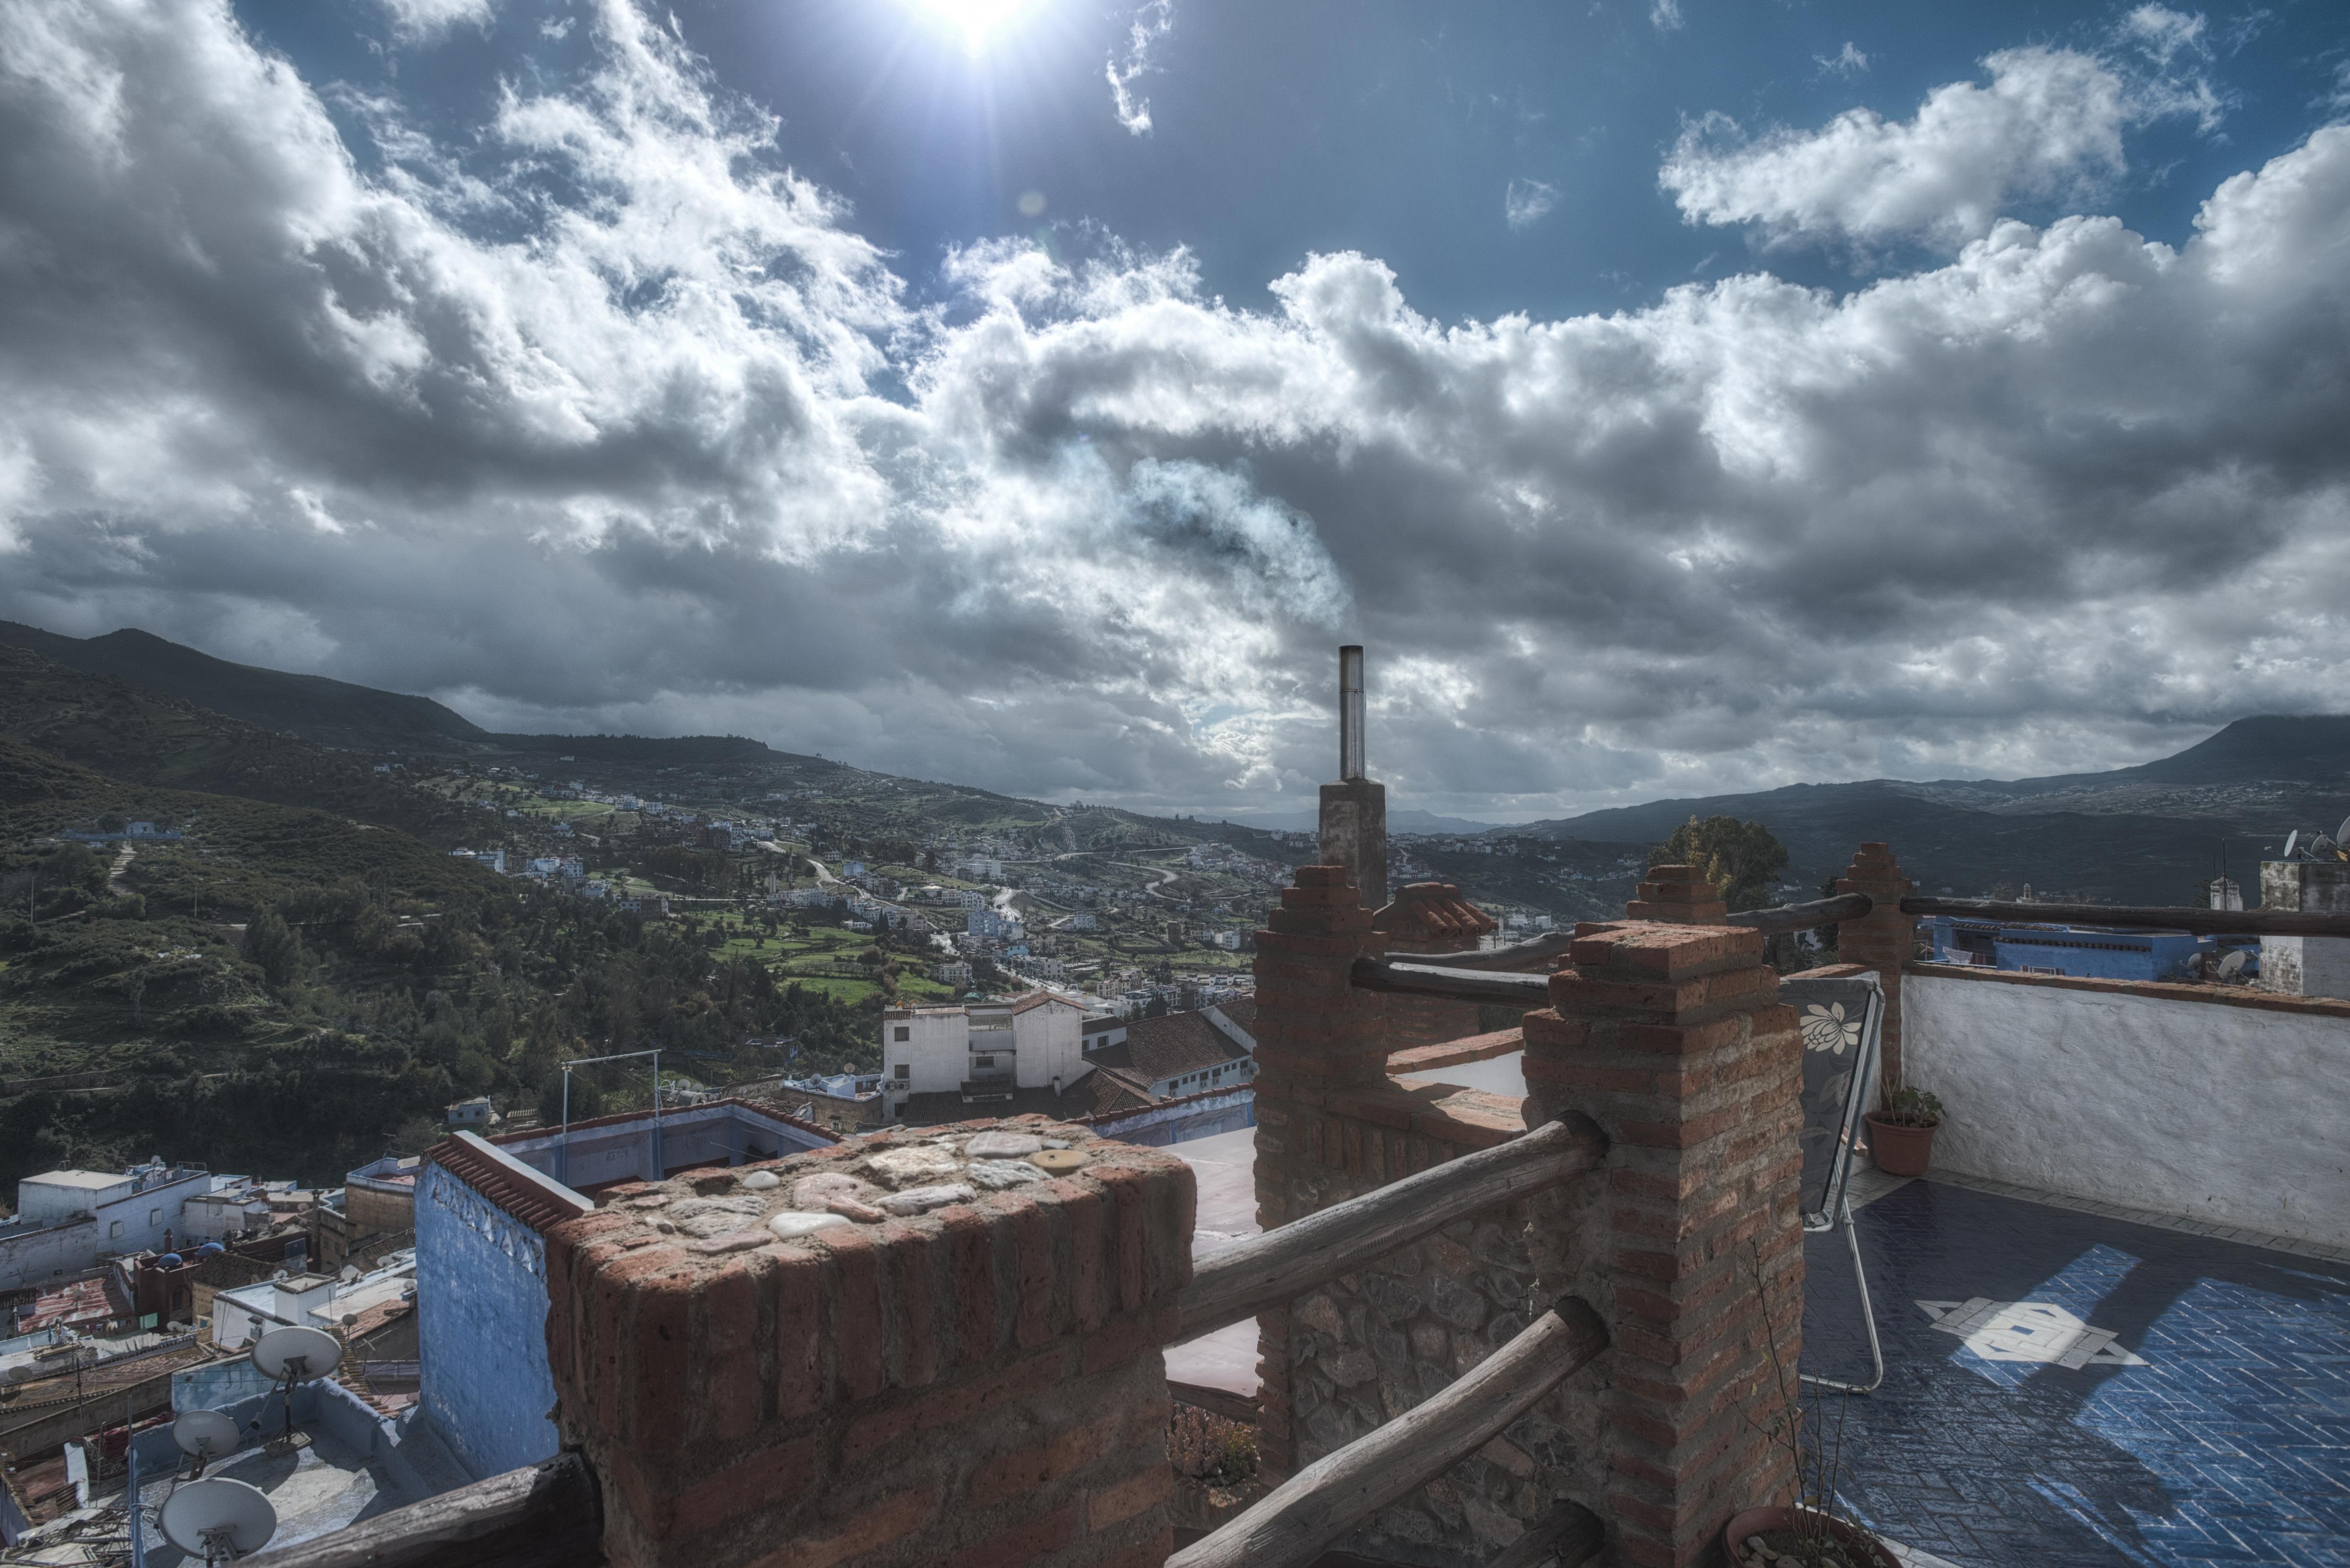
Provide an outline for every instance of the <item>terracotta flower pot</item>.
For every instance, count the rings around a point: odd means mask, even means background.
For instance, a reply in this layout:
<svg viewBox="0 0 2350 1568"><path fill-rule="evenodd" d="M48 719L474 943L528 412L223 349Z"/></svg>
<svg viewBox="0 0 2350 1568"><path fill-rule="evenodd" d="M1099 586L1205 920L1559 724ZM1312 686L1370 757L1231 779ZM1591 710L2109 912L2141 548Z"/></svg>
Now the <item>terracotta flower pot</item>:
<svg viewBox="0 0 2350 1568"><path fill-rule="evenodd" d="M1749 1555L1744 1544L1750 1536L1794 1527L1795 1511L1781 1506L1751 1508L1735 1515L1724 1529L1723 1542L1726 1561L1736 1568L1765 1568L1760 1560ZM1884 1568L1902 1568L1900 1563L1882 1542L1869 1533L1832 1517L1825 1521L1827 1532L1857 1550L1860 1555Z"/></svg>
<svg viewBox="0 0 2350 1568"><path fill-rule="evenodd" d="M1887 1121L1872 1111L1865 1118L1869 1128L1870 1147L1877 1168L1888 1174L1904 1177L1923 1176L1929 1167L1936 1126L1916 1127Z"/></svg>

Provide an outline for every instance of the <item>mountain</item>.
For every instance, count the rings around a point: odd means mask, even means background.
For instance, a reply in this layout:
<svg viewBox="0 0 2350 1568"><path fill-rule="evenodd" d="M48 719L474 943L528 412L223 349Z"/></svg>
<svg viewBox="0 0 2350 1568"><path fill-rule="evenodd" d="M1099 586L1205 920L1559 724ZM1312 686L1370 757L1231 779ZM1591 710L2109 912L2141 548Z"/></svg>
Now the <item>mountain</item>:
<svg viewBox="0 0 2350 1568"><path fill-rule="evenodd" d="M224 660L132 628L89 639L75 639L18 623L0 621L0 644L13 644L78 670L130 680L221 714L326 744L361 750L452 750L468 743L489 743L493 737L452 711L426 698L395 693L317 676L292 674Z"/></svg>
<svg viewBox="0 0 2350 1568"><path fill-rule="evenodd" d="M1542 837L1659 841L1688 818L1726 815L1763 824L1790 849L1789 880L1810 887L1844 865L1862 840L1887 841L1924 893L1978 895L2003 887L2133 903L2170 904L2194 901L2197 882L2227 868L2250 884L2258 860L2295 826L2333 828L2350 810L2350 716L2248 717L2169 758L2108 772L2016 780L1866 781L1655 802L1534 824L1513 832Z"/></svg>

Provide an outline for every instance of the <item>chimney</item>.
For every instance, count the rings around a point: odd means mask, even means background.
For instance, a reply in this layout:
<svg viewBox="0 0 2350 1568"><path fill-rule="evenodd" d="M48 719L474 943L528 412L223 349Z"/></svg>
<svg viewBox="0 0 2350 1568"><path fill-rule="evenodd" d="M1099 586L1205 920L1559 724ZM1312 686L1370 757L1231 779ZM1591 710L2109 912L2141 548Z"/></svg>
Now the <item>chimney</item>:
<svg viewBox="0 0 2350 1568"><path fill-rule="evenodd" d="M1342 867L1362 907L1376 910L1388 904L1385 788L1366 775L1364 649L1351 644L1339 650L1340 780L1320 787L1319 863Z"/></svg>

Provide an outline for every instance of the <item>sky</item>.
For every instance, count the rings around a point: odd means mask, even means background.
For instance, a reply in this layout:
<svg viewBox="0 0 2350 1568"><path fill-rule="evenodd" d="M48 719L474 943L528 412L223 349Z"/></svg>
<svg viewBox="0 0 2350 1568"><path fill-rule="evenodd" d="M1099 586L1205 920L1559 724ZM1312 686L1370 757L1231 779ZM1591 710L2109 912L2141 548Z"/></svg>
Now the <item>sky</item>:
<svg viewBox="0 0 2350 1568"><path fill-rule="evenodd" d="M1370 765L1398 804L1500 822L1795 782L2048 774L2146 761L2247 714L2350 710L2350 13L2334 5L1907 6L1692 0L1480 5L1170 0L47 0L0 8L0 617L86 637L131 624L232 659L432 695L493 729L736 733L869 767L1047 798L1220 815L1297 811L1335 772L1336 648L1369 649Z"/></svg>

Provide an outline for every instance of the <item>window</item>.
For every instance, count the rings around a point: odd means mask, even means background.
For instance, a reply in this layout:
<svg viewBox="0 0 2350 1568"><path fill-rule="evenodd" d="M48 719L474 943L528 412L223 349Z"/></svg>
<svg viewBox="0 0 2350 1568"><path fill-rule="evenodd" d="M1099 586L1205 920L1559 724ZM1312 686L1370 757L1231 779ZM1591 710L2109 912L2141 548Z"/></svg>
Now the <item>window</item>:
<svg viewBox="0 0 2350 1568"><path fill-rule="evenodd" d="M109 1239L120 1238L124 1232L124 1222L119 1220L111 1222L109 1233Z"/></svg>
<svg viewBox="0 0 2350 1568"><path fill-rule="evenodd" d="M910 1041L910 1027L907 1025L897 1025L894 1031L894 1040L902 1043Z"/></svg>
<svg viewBox="0 0 2350 1568"><path fill-rule="evenodd" d="M910 1077L910 1064L906 1063L898 1063L895 1067L896 1081L902 1083L909 1082Z"/></svg>
<svg viewBox="0 0 2350 1568"><path fill-rule="evenodd" d="M151 1229L160 1227L162 1211L160 1208L151 1209L148 1224Z"/></svg>

